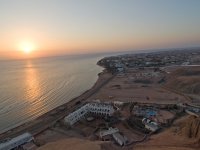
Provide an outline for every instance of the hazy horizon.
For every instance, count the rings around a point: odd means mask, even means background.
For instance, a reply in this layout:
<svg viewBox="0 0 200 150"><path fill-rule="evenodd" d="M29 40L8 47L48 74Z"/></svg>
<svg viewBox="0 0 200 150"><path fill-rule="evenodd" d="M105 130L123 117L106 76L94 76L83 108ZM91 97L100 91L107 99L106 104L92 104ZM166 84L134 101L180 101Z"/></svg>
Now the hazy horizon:
<svg viewBox="0 0 200 150"><path fill-rule="evenodd" d="M199 10L200 0L194 0L190 1L186 0L167 0L169 1L157 0L148 1L140 0L129 0L125 1L115 0L105 1L107 0L95 1L89 0L84 2L79 0L59 0L55 1L51 0L28 0L20 0L16 1L6 0L2 0L0 3L0 16L2 19L0 31L0 58L13 58L40 57L77 54L107 52L117 52L129 50L160 49L172 48L199 47L200 45L200 32L199 28L200 24L200 8ZM29 55L24 53L28 51Z"/></svg>

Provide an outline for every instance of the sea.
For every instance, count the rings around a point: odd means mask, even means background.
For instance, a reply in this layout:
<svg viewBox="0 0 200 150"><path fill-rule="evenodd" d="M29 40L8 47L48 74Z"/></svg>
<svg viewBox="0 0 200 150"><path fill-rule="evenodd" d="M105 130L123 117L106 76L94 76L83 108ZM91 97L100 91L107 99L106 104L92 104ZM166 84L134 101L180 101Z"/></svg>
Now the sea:
<svg viewBox="0 0 200 150"><path fill-rule="evenodd" d="M104 69L97 65L97 61L104 57L103 55L75 55L73 56L66 56L43 58L34 59L18 60L0 60L0 133L4 132L15 127L32 120L53 109L67 102L83 93L87 90L91 88L98 79L98 74Z"/></svg>

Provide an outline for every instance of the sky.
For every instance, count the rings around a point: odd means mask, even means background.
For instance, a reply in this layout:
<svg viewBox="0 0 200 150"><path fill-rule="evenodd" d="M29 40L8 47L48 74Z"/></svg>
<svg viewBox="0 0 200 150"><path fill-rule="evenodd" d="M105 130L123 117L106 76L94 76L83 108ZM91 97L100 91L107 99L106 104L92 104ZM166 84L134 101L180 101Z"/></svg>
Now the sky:
<svg viewBox="0 0 200 150"><path fill-rule="evenodd" d="M132 50L186 47L195 47L200 46L200 0L0 0L0 57L11 57L15 58L20 57L26 57L25 49L30 49L33 51L27 55L33 57L67 54L90 53L98 52Z"/></svg>

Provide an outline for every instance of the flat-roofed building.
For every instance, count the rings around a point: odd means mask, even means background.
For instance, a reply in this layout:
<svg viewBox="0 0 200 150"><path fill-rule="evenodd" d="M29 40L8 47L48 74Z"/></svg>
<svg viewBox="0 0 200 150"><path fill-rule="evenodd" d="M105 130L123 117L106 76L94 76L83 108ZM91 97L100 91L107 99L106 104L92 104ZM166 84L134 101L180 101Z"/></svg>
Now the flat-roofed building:
<svg viewBox="0 0 200 150"><path fill-rule="evenodd" d="M153 132L156 132L159 128L158 124L156 122L152 121L151 120L147 118L143 118L142 121L142 122L145 126L145 128Z"/></svg>
<svg viewBox="0 0 200 150"><path fill-rule="evenodd" d="M160 128L156 125L151 123L146 123L145 126L145 128L153 132L155 132Z"/></svg>
<svg viewBox="0 0 200 150"><path fill-rule="evenodd" d="M125 144L128 142L127 138L123 136L118 132L113 134L112 133L113 138L117 143L118 144L121 146L127 145Z"/></svg>
<svg viewBox="0 0 200 150"><path fill-rule="evenodd" d="M34 137L29 133L25 133L23 134L11 139L12 140L9 140L3 143L0 143L0 150L10 150L18 147L29 142L33 141L34 139Z"/></svg>
<svg viewBox="0 0 200 150"><path fill-rule="evenodd" d="M87 112L88 114L88 105L84 105L84 106L75 111L71 113L66 117L65 117L64 121L66 121L64 122L70 125L72 125L84 117Z"/></svg>
<svg viewBox="0 0 200 150"><path fill-rule="evenodd" d="M74 124L80 120L84 117L86 116L84 115L91 114L101 116L110 116L114 113L114 109L112 105L104 103L89 103L85 105L75 111L71 113L67 116L64 119L64 123L69 125L73 125Z"/></svg>
<svg viewBox="0 0 200 150"><path fill-rule="evenodd" d="M100 135L101 138L105 137L103 136L111 135L120 131L119 130L118 128L114 128L110 127L108 130L104 130L100 131L99 135Z"/></svg>
<svg viewBox="0 0 200 150"><path fill-rule="evenodd" d="M88 112L93 114L96 115L111 116L113 114L114 110L112 105L104 103L89 103L88 106Z"/></svg>

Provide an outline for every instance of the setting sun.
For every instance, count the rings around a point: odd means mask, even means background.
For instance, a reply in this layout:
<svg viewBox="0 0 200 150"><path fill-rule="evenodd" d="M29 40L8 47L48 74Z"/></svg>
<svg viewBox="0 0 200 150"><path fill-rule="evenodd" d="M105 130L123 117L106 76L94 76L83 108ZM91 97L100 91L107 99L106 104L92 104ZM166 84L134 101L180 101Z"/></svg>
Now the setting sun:
<svg viewBox="0 0 200 150"><path fill-rule="evenodd" d="M20 48L24 53L28 54L35 50L35 48L33 44L29 42L25 42L21 44L21 48Z"/></svg>

